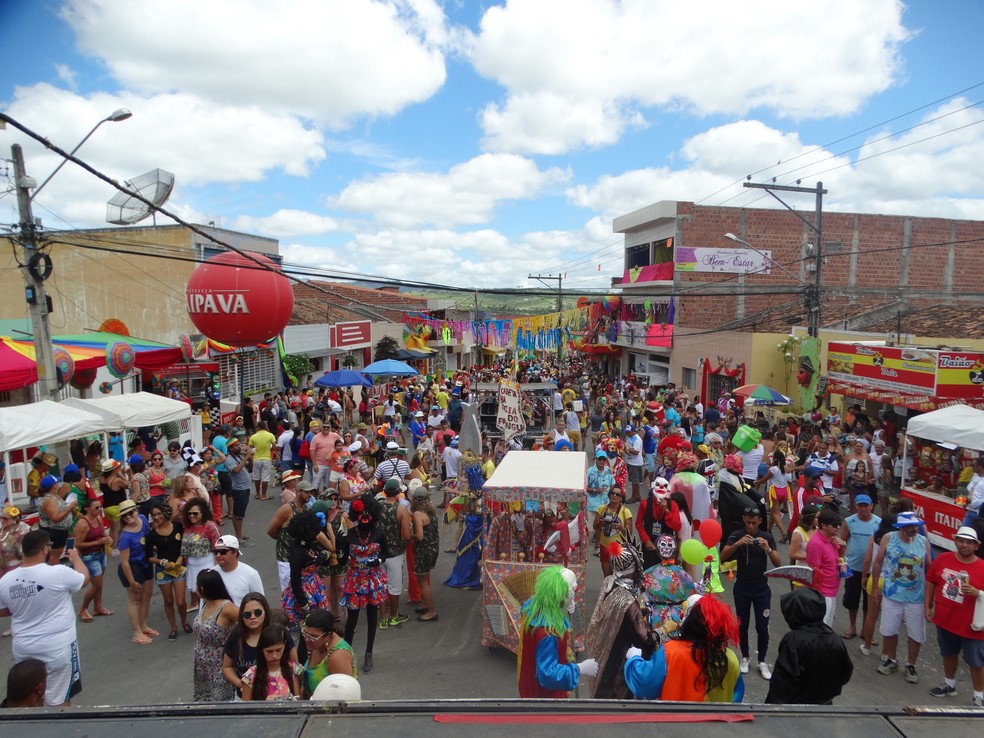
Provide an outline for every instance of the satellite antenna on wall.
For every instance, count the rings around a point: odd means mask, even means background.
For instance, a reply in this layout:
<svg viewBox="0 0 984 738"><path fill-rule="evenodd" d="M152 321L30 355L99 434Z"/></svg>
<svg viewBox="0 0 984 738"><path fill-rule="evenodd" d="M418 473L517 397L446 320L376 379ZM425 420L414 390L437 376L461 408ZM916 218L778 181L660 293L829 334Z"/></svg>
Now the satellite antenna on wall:
<svg viewBox="0 0 984 738"><path fill-rule="evenodd" d="M107 222L118 225L128 225L136 223L153 214L156 222L155 209L167 201L173 189L175 178L175 174L158 168L147 173L140 175L125 183L126 188L153 204L153 208L130 193L117 193L107 204Z"/></svg>

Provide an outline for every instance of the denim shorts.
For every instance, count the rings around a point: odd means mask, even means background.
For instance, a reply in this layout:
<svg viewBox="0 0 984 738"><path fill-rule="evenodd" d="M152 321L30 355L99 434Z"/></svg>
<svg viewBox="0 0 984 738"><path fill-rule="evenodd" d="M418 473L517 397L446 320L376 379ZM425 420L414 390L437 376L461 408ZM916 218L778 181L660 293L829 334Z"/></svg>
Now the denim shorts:
<svg viewBox="0 0 984 738"><path fill-rule="evenodd" d="M90 577L97 577L102 575L105 570L105 552L101 550L97 552L86 554L81 556L81 560L85 565L89 573Z"/></svg>
<svg viewBox="0 0 984 738"><path fill-rule="evenodd" d="M176 582L183 582L185 577L183 573L179 578L166 573L163 567L159 565L154 565L155 578L158 585L170 584Z"/></svg>

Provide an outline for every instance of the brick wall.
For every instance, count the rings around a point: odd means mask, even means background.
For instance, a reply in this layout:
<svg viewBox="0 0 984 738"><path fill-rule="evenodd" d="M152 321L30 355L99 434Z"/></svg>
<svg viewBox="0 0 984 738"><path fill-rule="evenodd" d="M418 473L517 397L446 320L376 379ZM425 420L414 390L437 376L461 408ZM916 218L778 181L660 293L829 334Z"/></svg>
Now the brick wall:
<svg viewBox="0 0 984 738"><path fill-rule="evenodd" d="M935 291L931 297L912 299L914 303L945 302L949 292L983 291L984 261L977 257L984 246L984 221L824 212L823 217L824 264L821 271L823 288L830 290L870 287L892 288L900 286ZM723 235L732 231L762 251L771 251L772 258L806 283L813 282L813 273L805 268L810 259L803 244L815 242L815 234L792 213L784 210L707 207L678 202L677 245L716 248L733 245ZM746 295L741 316L737 296L682 296L677 303L677 325L696 328L716 325L760 311L772 305L798 299L795 295ZM797 285L796 280L774 266L770 274L744 276L744 285ZM680 285L726 281L728 274L678 273ZM739 280L734 277L725 284L734 284L736 293L741 290ZM803 210L802 214L812 223L813 211ZM962 244L956 242L975 239L979 241ZM806 195L803 202L813 203Z"/></svg>

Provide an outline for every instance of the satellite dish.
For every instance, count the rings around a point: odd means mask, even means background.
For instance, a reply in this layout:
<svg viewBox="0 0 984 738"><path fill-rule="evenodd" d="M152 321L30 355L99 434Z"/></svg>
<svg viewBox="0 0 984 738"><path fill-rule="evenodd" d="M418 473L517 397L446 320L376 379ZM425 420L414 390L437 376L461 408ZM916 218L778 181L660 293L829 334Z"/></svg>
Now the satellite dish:
<svg viewBox="0 0 984 738"><path fill-rule="evenodd" d="M134 178L125 184L128 189L153 204L154 208L161 206L167 201L173 189L175 178L175 174L158 168ZM132 194L119 192L107 204L107 222L118 225L129 225L139 222L153 213L153 209Z"/></svg>

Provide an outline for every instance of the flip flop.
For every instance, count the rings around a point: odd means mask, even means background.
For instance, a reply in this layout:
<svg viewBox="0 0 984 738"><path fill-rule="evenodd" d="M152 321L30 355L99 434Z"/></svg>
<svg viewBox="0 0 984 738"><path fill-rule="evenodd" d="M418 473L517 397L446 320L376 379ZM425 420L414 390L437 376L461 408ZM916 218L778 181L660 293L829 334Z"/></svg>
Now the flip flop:
<svg viewBox="0 0 984 738"><path fill-rule="evenodd" d="M113 611L104 608L95 610L94 614L97 616L109 616L113 615Z"/></svg>
<svg viewBox="0 0 984 738"><path fill-rule="evenodd" d="M139 639L135 636L131 639L133 643L140 645L149 645L153 643L152 639L145 636Z"/></svg>
<svg viewBox="0 0 984 738"><path fill-rule="evenodd" d="M160 633L154 629L148 628L143 630L143 634L146 636L155 637L160 635Z"/></svg>
<svg viewBox="0 0 984 738"><path fill-rule="evenodd" d="M840 633L840 637L845 640L848 640L856 638L858 634L856 632L854 633L845 633Z"/></svg>
<svg viewBox="0 0 984 738"><path fill-rule="evenodd" d="M89 623L93 622L93 618L87 609L82 608L78 614L80 619L84 622Z"/></svg>

